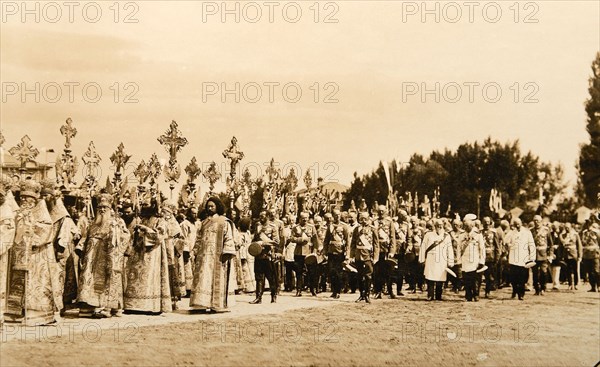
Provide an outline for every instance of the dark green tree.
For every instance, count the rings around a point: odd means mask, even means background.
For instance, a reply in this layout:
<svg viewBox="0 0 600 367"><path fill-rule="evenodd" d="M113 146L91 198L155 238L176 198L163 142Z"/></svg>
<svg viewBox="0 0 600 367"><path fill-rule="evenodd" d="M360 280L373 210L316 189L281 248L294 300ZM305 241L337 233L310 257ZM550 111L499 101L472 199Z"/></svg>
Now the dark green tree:
<svg viewBox="0 0 600 367"><path fill-rule="evenodd" d="M592 75L589 80L589 85L588 90L591 97L585 102L585 107L587 118L586 130L590 136L590 142L580 146L579 167L579 177L584 188L585 196L585 202L589 207L594 208L599 205L598 199L598 195L600 191L600 52L597 52L596 58L592 64Z"/></svg>

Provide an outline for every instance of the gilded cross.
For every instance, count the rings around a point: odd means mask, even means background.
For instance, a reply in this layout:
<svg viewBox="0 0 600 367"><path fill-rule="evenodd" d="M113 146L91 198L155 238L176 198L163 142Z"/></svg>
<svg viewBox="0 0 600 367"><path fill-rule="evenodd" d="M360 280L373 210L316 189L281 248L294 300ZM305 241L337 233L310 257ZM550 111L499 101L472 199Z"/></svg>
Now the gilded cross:
<svg viewBox="0 0 600 367"><path fill-rule="evenodd" d="M22 137L22 138L20 143L14 147L9 150L10 154L21 162L21 165L23 168L28 161L34 161L36 156L40 153L37 149L31 145L31 139L26 135Z"/></svg>
<svg viewBox="0 0 600 367"><path fill-rule="evenodd" d="M82 157L82 159L86 167L87 171L87 175L91 178L95 178L94 173L98 167L101 159L96 150L93 141L90 141L88 148L86 152Z"/></svg>
<svg viewBox="0 0 600 367"><path fill-rule="evenodd" d="M116 172L120 172L122 168L124 168L125 165L131 157L131 155L129 155L125 154L124 149L124 144L121 142L116 151L112 154L110 158L111 162L115 165Z"/></svg>
<svg viewBox="0 0 600 367"><path fill-rule="evenodd" d="M147 179L150 173L146 164L143 159L134 172L134 176L137 178L140 185L144 183Z"/></svg>
<svg viewBox="0 0 600 367"><path fill-rule="evenodd" d="M208 180L209 184L209 191L212 193L215 183L221 178L221 174L218 170L216 166L216 163L213 161L210 165L208 169L204 171L203 176L204 178Z"/></svg>
<svg viewBox="0 0 600 367"><path fill-rule="evenodd" d="M181 135L181 133L178 129L177 123L173 120L170 125L169 130L165 134L160 136L157 140L159 141L161 145L164 145L170 156L170 161L175 161L177 152L186 145L188 144L187 139Z"/></svg>
<svg viewBox="0 0 600 367"><path fill-rule="evenodd" d="M247 167L242 175L242 181L246 187L250 188L251 187L253 182L252 179L251 174L248 168Z"/></svg>
<svg viewBox="0 0 600 367"><path fill-rule="evenodd" d="M188 176L188 183L193 183L197 178L201 172L201 170L197 163L197 161L195 157L193 157L189 164L186 166L185 171Z"/></svg>
<svg viewBox="0 0 600 367"><path fill-rule="evenodd" d="M71 144L71 139L75 137L77 133L77 129L72 126L72 120L71 118L67 118L66 123L65 125L61 126L60 130L61 134L65 137L66 141L65 142L65 149L66 149L70 148Z"/></svg>
<svg viewBox="0 0 600 367"><path fill-rule="evenodd" d="M226 150L222 153L224 158L230 160L230 175L233 181L235 176L235 172L237 165L244 157L244 152L240 151L237 145L237 140L234 135L231 140L230 144Z"/></svg>
<svg viewBox="0 0 600 367"><path fill-rule="evenodd" d="M153 186L155 182L156 179L161 175L162 171L162 166L155 153L153 153L147 165L150 177L151 177L151 185Z"/></svg>

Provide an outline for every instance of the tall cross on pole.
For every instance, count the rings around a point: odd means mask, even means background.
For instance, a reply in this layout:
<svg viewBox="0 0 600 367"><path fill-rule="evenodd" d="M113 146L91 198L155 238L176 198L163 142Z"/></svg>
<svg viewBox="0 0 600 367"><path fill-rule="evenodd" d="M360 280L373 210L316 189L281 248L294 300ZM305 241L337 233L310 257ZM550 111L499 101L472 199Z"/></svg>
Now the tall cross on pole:
<svg viewBox="0 0 600 367"><path fill-rule="evenodd" d="M203 172L203 177L208 180L209 184L209 191L207 194L210 196L214 194L213 192L215 184L222 176L220 172L218 170L216 166L216 164L213 160L210 165L208 169Z"/></svg>
<svg viewBox="0 0 600 367"><path fill-rule="evenodd" d="M131 157L131 155L127 155L124 150L124 145L121 141L116 151L111 155L110 160L115 167L115 172L114 176L113 183L116 189L116 191L120 191L121 187L121 180L122 170L127 163Z"/></svg>
<svg viewBox="0 0 600 367"><path fill-rule="evenodd" d="M178 128L178 124L173 120L170 125L170 127L165 134L162 135L157 139L161 145L165 146L165 150L166 149L170 156L170 160L176 160L176 155L182 148L188 144L188 142L186 138L182 136L182 135Z"/></svg>
<svg viewBox="0 0 600 367"><path fill-rule="evenodd" d="M71 118L67 118L65 125L61 126L60 132L65 138L65 147L62 154L57 160L55 167L57 182L62 185L67 189L72 185L76 184L74 178L77 171L78 165L77 157L71 154L71 140L77 135L77 129L72 126L73 122Z"/></svg>
<svg viewBox="0 0 600 367"><path fill-rule="evenodd" d="M90 196L91 198L92 193L95 189L97 182L97 177L96 172L99 166L101 158L96 151L93 141L90 141L89 145L87 150L82 157L82 161L83 161L86 168L86 174L85 178L88 188Z"/></svg>
<svg viewBox="0 0 600 367"><path fill-rule="evenodd" d="M65 138L65 151L71 147L71 139L75 137L77 133L77 129L72 126L72 120L71 118L67 118L65 125L61 126L60 130L61 136L62 134Z"/></svg>
<svg viewBox="0 0 600 367"><path fill-rule="evenodd" d="M235 136L233 136L229 145L227 149L222 153L224 158L228 159L230 162L230 172L228 181L229 187L230 209L233 209L235 200L236 172L237 166L244 157L244 153L240 151L237 145L237 140Z"/></svg>
<svg viewBox="0 0 600 367"><path fill-rule="evenodd" d="M20 172L23 173L27 170L25 167L27 162L31 161L35 161L35 156L36 158L40 151L31 145L31 139L26 135L21 138L20 143L10 149L9 148L9 153L18 160L20 161L21 165Z"/></svg>
<svg viewBox="0 0 600 367"><path fill-rule="evenodd" d="M188 144L188 142L186 138L182 136L181 132L179 131L177 123L173 120L170 125L170 128L162 135L157 139L161 145L163 145L168 152L170 157L168 163L164 166L165 181L170 183L170 195L172 200L173 190L181 174L180 166L177 163L177 154L182 148Z"/></svg>
<svg viewBox="0 0 600 367"><path fill-rule="evenodd" d="M201 173L201 170L197 163L196 157L193 157L189 164L185 168L184 170L187 176L187 181L182 187L180 196L181 200L181 204L185 207L190 207L197 203L198 196L198 192L196 188L195 181Z"/></svg>

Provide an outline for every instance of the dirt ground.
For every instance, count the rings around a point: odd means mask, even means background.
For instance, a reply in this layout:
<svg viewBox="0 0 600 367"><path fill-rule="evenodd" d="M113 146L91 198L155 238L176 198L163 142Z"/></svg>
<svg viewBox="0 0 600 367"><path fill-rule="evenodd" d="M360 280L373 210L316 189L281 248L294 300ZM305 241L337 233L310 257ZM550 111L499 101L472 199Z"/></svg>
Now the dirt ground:
<svg viewBox="0 0 600 367"><path fill-rule="evenodd" d="M600 293L586 293L588 287L582 286L579 291L548 292L545 296L535 296L528 292L524 301L510 300L510 289L495 291L492 299L467 304L459 295L445 293L443 302L427 302L423 293L408 295L397 300L373 300L373 304L355 303L356 295L346 294L339 300L330 299L328 293L319 295L317 299L309 297L295 298L285 293L277 304L249 305L250 296L240 296L236 308L230 313L214 315L190 315L183 311L163 316L126 315L122 318L99 320L66 318L56 327L23 328L5 325L1 336L0 361L1 366L26 365L74 366L103 365L126 366L279 366L283 365L306 366L415 366L594 366L600 359Z"/></svg>

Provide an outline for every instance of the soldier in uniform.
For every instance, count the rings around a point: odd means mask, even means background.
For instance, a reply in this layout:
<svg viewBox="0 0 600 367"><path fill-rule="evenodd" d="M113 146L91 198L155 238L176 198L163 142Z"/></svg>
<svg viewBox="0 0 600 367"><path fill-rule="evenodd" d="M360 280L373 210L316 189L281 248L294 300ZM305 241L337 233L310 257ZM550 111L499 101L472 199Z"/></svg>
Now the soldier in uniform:
<svg viewBox="0 0 600 367"><path fill-rule="evenodd" d="M318 246L315 246L318 240L316 230L309 222L309 212L302 212L300 215L300 220L298 225L294 226L290 237L290 241L295 243L294 260L295 265L294 269L296 274L296 296L298 297L302 296L302 292L304 285L304 277L308 274L307 278L312 296L316 296L317 277L316 276L316 264L310 265L308 270L305 261L306 256L315 251Z"/></svg>
<svg viewBox="0 0 600 367"><path fill-rule="evenodd" d="M296 243L290 240L292 232L293 227L296 225L296 221L294 215L289 215L284 218L287 223L283 230L284 238L283 246L284 264L284 269L285 273L284 280L284 291L291 292L295 287L295 267L294 256L296 245Z"/></svg>
<svg viewBox="0 0 600 367"><path fill-rule="evenodd" d="M358 273L358 279L360 295L356 302L363 300L367 303L371 303L369 296L371 283L371 279L373 272L373 263L379 259L379 246L377 234L375 228L369 224L369 214L366 212L361 212L359 218L359 224L354 230L352 236L351 245L349 249L349 257L354 260Z"/></svg>
<svg viewBox="0 0 600 367"><path fill-rule="evenodd" d="M274 208L272 208L267 211L267 215L271 223L275 225L279 234L279 243L282 249L285 243L284 234L284 222L280 219L281 215L281 210ZM276 285L278 293L282 289L284 282L284 266L283 261L278 261L274 264L277 267L276 272ZM283 250L280 251L282 254Z"/></svg>
<svg viewBox="0 0 600 367"><path fill-rule="evenodd" d="M491 291L495 289L496 282L495 277L497 273L497 265L500 257L501 247L500 239L493 227L491 218L487 216L483 218L483 228L482 233L485 245L485 265L489 268L484 272L485 284L485 298L488 298Z"/></svg>
<svg viewBox="0 0 600 367"><path fill-rule="evenodd" d="M561 223L555 221L551 227L551 235L553 244L554 258L551 263L552 283L553 287L552 288L553 291L558 291L559 289L561 274L561 267L564 262L564 247L562 241L560 237L560 233L564 231L564 225L560 224Z"/></svg>
<svg viewBox="0 0 600 367"><path fill-rule="evenodd" d="M582 257L582 269L584 273L587 273L589 283L591 287L590 292L597 292L598 288L600 261L600 225L597 223L592 223L582 234L582 248L583 252Z"/></svg>
<svg viewBox="0 0 600 367"><path fill-rule="evenodd" d="M278 283L277 284L278 274L278 270L277 263L282 256L282 250L279 246L280 242L280 234L276 225L268 219L267 211L262 211L259 216L259 221L253 241L260 242L263 246L263 250L255 259L254 265L256 284L256 299L250 302L252 304L261 304L265 285L265 278L268 280L271 293L271 303L275 303L277 299Z"/></svg>
<svg viewBox="0 0 600 367"><path fill-rule="evenodd" d="M350 235L350 244L352 239L352 235L355 229L358 225L358 215L355 209L350 209L349 214L348 224ZM350 289L350 293L355 294L358 287L358 280L357 273L345 271L347 275L347 285Z"/></svg>
<svg viewBox="0 0 600 367"><path fill-rule="evenodd" d="M535 215L533 220L534 222L534 227L531 231L535 242L536 250L536 264L533 268L533 281L536 295L544 295L547 281L546 276L547 270L548 272L549 263L553 258L554 251L551 234L548 228L542 225L542 219L540 215Z"/></svg>
<svg viewBox="0 0 600 367"><path fill-rule="evenodd" d="M407 239L409 248L412 248L412 252L414 255L414 260L409 265L409 288L406 290L412 291L412 293L416 293L417 286L422 293L423 289L423 268L419 260L420 249L422 240L424 233L424 228L420 227L418 217L411 217L411 230L409 233L409 238Z"/></svg>
<svg viewBox="0 0 600 367"><path fill-rule="evenodd" d="M465 230L460 247L461 259L465 292L465 297L468 302L473 301L477 302L479 299L479 287L481 275L476 271L484 266L486 257L486 251L484 239L475 222L475 214L467 214L464 222Z"/></svg>
<svg viewBox="0 0 600 367"><path fill-rule="evenodd" d="M331 282L332 293L331 298L340 298L340 294L342 290L342 284L343 264L347 256L347 247L350 242L350 231L347 224L341 221L341 213L339 209L334 209L332 215L332 223L328 224L324 242L324 253L327 255Z"/></svg>
<svg viewBox="0 0 600 367"><path fill-rule="evenodd" d="M374 289L376 294L375 299L381 299L384 283L387 287L387 291L390 298L395 299L396 297L392 288L392 280L391 276L394 269L392 265L384 260L395 258L396 248L396 241L395 228L391 219L387 214L387 208L383 205L378 206L378 216L374 223L376 228L379 247L379 258L376 265L374 265L374 281L375 279Z"/></svg>
<svg viewBox="0 0 600 367"><path fill-rule="evenodd" d="M509 272L510 268L508 260L508 249L507 242L510 236L511 229L508 220L500 220L500 225L497 229L497 233L501 233L501 249L500 258L498 264L499 269L498 272L498 278L499 288L507 287L510 286Z"/></svg>
<svg viewBox="0 0 600 367"><path fill-rule="evenodd" d="M320 220L318 215L315 215L315 228L317 231L317 237L319 240L319 246L316 250L317 254L317 261L318 261L316 273L317 275L316 279L317 285L317 293L323 292L327 292L327 278L329 278L329 267L327 266L328 262L326 260L326 254L323 249L323 244L325 241L325 234L327 233L327 229L333 222L333 217L330 213L326 213L323 217L325 220L325 225L323 225L323 220Z"/></svg>
<svg viewBox="0 0 600 367"><path fill-rule="evenodd" d="M534 261L536 257L536 249L533 237L529 229L523 227L520 218L514 218L512 221L513 230L504 238L507 244L508 256L508 261L510 269L510 279L512 286L512 299L518 295L519 300L523 300L525 292L525 284L528 278L528 270L526 266L528 263Z"/></svg>
<svg viewBox="0 0 600 367"><path fill-rule="evenodd" d="M465 232L462 228L462 223L460 219L456 218L451 222L452 229L449 233L451 238L455 259L454 265L452 269L456 275L456 277L451 277L452 287L452 292L457 293L461 290L462 284L462 275L461 260L460 245Z"/></svg>
<svg viewBox="0 0 600 367"><path fill-rule="evenodd" d="M405 296L402 292L403 283L408 271L407 255L411 250L408 246L408 224L405 220L407 215L405 211L401 210L400 215L397 222L394 221L396 238L397 250L395 255L398 265L396 273L397 289L397 296Z"/></svg>
<svg viewBox="0 0 600 367"><path fill-rule="evenodd" d="M454 255L450 235L445 232L443 226L443 222L439 219L433 220L434 229L427 232L423 237L423 241L420 248L420 252L419 261L425 265L424 272L425 279L427 280L427 300L431 302L434 298L437 300L442 300L443 284L446 280L446 268L453 266L454 260Z"/></svg>
<svg viewBox="0 0 600 367"><path fill-rule="evenodd" d="M564 257L566 264L566 277L568 282L569 290L577 290L578 280L578 276L577 267L582 257L582 245L580 236L574 229L571 223L566 223L564 231L560 234L561 242L563 243L565 255Z"/></svg>

